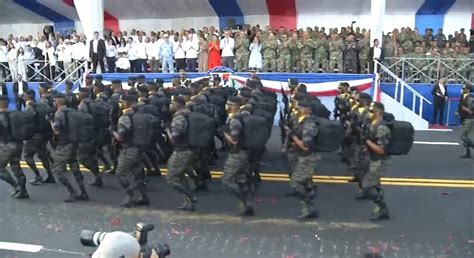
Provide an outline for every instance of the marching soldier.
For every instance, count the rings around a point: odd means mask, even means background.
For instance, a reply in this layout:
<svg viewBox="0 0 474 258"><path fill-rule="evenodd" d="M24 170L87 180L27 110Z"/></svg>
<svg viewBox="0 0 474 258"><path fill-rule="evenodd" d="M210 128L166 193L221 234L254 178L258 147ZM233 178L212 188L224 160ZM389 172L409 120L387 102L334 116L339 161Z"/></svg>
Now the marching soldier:
<svg viewBox="0 0 474 258"><path fill-rule="evenodd" d="M66 81L65 84L65 94L67 101L67 106L76 110L79 103L79 102L76 95L72 90L73 84L71 81Z"/></svg>
<svg viewBox="0 0 474 258"><path fill-rule="evenodd" d="M460 138L463 142L463 146L466 148L466 152L464 156L461 156L461 158L466 159L471 159L471 152L470 148L474 147L473 137L474 133L474 108L472 104L474 100L472 100L473 96L471 93L472 85L465 83L462 90L461 98L458 109L458 113L461 117L462 128L462 132Z"/></svg>
<svg viewBox="0 0 474 258"><path fill-rule="evenodd" d="M369 165L368 170L364 176L361 183L362 189L366 197L374 202L375 205L372 214L369 219L373 221L376 221L384 219L389 219L389 211L384 199L384 193L381 187L381 178L386 168L389 157L385 151L390 141L391 133L390 129L385 125L383 124L384 104L377 102L371 104L369 111L369 116L371 123L368 132L368 138L365 143L368 151Z"/></svg>
<svg viewBox="0 0 474 258"><path fill-rule="evenodd" d="M197 199L191 189L185 176L191 169L193 158L193 151L189 148L187 140L188 134L187 130L188 126L188 122L186 116L190 111L186 106L186 102L182 96L172 98L171 109L174 113L171 125L171 129L168 133L174 147L173 153L168 161L168 167L167 182L176 190L183 195L184 203L176 208L187 211L195 211L195 206Z"/></svg>
<svg viewBox="0 0 474 258"><path fill-rule="evenodd" d="M11 185L15 190L10 194L17 199L28 199L29 195L26 189L26 178L22 171L20 164L23 146L23 142L13 140L11 136L11 125L8 116L8 97L2 94L0 97L0 179L1 179ZM15 181L5 167L9 164L17 181Z"/></svg>

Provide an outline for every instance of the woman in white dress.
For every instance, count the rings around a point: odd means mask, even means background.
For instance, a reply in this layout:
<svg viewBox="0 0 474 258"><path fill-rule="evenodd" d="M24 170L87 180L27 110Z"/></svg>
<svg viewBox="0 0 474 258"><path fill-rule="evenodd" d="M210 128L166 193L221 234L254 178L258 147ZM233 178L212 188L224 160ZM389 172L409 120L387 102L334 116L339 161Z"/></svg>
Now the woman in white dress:
<svg viewBox="0 0 474 258"><path fill-rule="evenodd" d="M249 50L251 51L249 61L249 68L252 69L260 70L262 67L262 62L261 45L260 40L258 36L255 36L252 43L250 45Z"/></svg>
<svg viewBox="0 0 474 258"><path fill-rule="evenodd" d="M20 77L24 79L24 80L28 80L27 73L26 64L27 66L27 58L25 55L24 50L21 46L18 50L17 59L18 74L22 76Z"/></svg>
<svg viewBox="0 0 474 258"><path fill-rule="evenodd" d="M8 46L8 50L7 57L12 81L16 81L17 79L18 69L17 62L18 52L15 48L13 44L14 43L9 43Z"/></svg>

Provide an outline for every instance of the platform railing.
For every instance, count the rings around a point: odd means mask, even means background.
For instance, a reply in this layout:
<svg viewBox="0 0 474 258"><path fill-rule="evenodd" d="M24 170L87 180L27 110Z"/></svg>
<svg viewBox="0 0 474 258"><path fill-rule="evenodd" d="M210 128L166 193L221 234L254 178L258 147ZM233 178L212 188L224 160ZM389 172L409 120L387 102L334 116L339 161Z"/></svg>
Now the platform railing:
<svg viewBox="0 0 474 258"><path fill-rule="evenodd" d="M23 64L19 64L24 66L26 74L22 79L29 82L33 81L40 82L52 82L50 83L64 82L66 77L67 78L72 81L74 81L81 78L82 71L84 71L88 64L87 61L80 61L76 60L71 62L65 62L63 67L59 66L58 63L54 66L51 66L48 61L42 60L33 60ZM17 74L21 74L22 68L17 65L16 69L12 69L7 65L0 63L0 82L12 82L17 80Z"/></svg>
<svg viewBox="0 0 474 258"><path fill-rule="evenodd" d="M403 80L394 73L387 67L375 60L375 64L378 68L379 76L391 78L395 83L395 88L394 99L398 102L404 105L405 90L409 92L413 95L412 100L411 106L406 106L408 108L420 117L422 117L423 113L423 107L425 103L431 105L432 103L422 95L414 89ZM380 86L380 80L376 80L376 88ZM416 105L417 101L418 102L420 103L417 110Z"/></svg>

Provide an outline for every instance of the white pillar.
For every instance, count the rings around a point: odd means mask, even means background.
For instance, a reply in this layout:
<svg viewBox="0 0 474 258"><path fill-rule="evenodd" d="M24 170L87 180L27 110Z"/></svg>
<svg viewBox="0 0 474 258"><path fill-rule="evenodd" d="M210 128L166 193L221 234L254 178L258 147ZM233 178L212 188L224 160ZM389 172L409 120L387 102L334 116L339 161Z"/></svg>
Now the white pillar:
<svg viewBox="0 0 474 258"><path fill-rule="evenodd" d="M74 0L75 7L78 13L79 18L85 35L86 35L88 41L93 40L93 33L97 30L102 37L104 26L104 0Z"/></svg>
<svg viewBox="0 0 474 258"><path fill-rule="evenodd" d="M382 45L382 31L385 13L385 6L386 0L371 0L371 17L370 46L373 46L373 40L375 39L379 39L380 45L381 47Z"/></svg>

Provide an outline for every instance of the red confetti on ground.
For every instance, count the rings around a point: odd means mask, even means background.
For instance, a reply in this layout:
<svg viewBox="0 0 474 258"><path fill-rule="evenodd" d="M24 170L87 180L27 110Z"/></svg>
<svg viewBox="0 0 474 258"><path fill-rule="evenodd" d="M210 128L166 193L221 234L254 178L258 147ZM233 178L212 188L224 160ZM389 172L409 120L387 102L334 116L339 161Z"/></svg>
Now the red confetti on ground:
<svg viewBox="0 0 474 258"><path fill-rule="evenodd" d="M452 234L451 236L450 234L448 237L449 240L452 240L453 238Z"/></svg>
<svg viewBox="0 0 474 258"><path fill-rule="evenodd" d="M292 235L291 238L295 239L299 238L299 235Z"/></svg>
<svg viewBox="0 0 474 258"><path fill-rule="evenodd" d="M190 228L186 228L184 232L184 233L189 234L193 233L192 232L192 229Z"/></svg>
<svg viewBox="0 0 474 258"><path fill-rule="evenodd" d="M286 255L285 258L295 258L295 255Z"/></svg>
<svg viewBox="0 0 474 258"><path fill-rule="evenodd" d="M369 246L369 251L373 254L379 254L381 250L380 249L379 247L375 247Z"/></svg>
<svg viewBox="0 0 474 258"><path fill-rule="evenodd" d="M239 242L243 242L249 240L249 237L241 237L239 240Z"/></svg>
<svg viewBox="0 0 474 258"><path fill-rule="evenodd" d="M259 203L263 202L259 199L256 199L257 204L258 203Z"/></svg>
<svg viewBox="0 0 474 258"><path fill-rule="evenodd" d="M120 219L118 218L114 218L110 221L110 225L116 227L120 225L121 223Z"/></svg>

